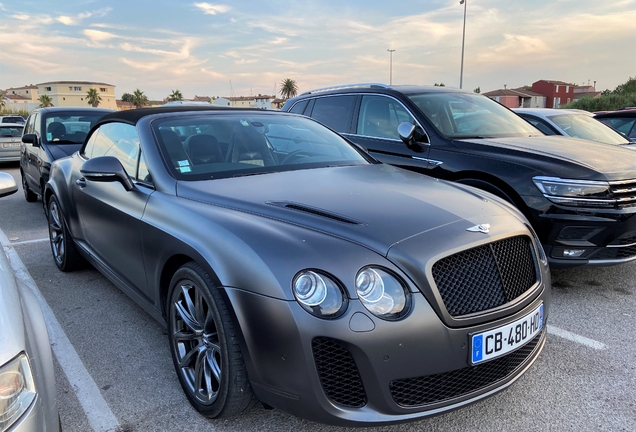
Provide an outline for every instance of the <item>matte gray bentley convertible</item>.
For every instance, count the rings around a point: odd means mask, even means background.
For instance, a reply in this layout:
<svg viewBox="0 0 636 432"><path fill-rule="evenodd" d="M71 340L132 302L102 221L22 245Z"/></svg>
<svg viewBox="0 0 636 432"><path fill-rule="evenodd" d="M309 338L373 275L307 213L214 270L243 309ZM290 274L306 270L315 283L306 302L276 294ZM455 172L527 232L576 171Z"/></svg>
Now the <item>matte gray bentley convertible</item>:
<svg viewBox="0 0 636 432"><path fill-rule="evenodd" d="M185 106L134 110L106 115L94 126L80 152L55 162L45 191L53 257L61 271L73 270L87 260L167 328L176 372L187 398L202 415L213 418L238 415L258 401L310 420L337 425L379 425L420 418L457 408L489 396L513 383L536 359L544 345L551 287L546 258L524 216L499 198L464 185L452 184L377 162L364 151L310 118L278 112Z"/></svg>

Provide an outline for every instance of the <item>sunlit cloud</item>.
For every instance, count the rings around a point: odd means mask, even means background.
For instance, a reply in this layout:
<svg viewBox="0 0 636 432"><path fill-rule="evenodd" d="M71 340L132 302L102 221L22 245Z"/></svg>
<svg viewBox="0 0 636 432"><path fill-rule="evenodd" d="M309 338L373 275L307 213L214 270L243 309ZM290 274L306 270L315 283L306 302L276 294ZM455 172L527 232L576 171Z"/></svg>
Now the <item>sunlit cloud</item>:
<svg viewBox="0 0 636 432"><path fill-rule="evenodd" d="M217 5L209 3L202 2L200 3L194 3L194 6L201 10L204 14L213 15L230 12L228 11L232 9L226 5Z"/></svg>
<svg viewBox="0 0 636 432"><path fill-rule="evenodd" d="M98 30L88 29L83 30L83 34L91 40L92 42L97 43L106 41L118 37L118 36L112 33Z"/></svg>

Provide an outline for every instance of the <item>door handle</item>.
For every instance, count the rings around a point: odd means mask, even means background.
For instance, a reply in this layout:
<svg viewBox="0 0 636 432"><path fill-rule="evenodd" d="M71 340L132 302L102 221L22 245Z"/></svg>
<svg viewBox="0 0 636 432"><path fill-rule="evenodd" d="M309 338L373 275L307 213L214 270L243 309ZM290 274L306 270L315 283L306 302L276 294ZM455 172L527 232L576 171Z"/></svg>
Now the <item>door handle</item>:
<svg viewBox="0 0 636 432"><path fill-rule="evenodd" d="M85 178L81 178L75 181L76 185L80 188L83 188L87 186Z"/></svg>

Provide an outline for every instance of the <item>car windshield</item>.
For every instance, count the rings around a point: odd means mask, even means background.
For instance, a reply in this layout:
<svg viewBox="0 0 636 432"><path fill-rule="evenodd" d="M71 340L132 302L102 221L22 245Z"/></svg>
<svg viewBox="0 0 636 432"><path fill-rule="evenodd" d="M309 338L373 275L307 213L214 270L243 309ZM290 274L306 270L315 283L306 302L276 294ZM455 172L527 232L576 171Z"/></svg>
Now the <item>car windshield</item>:
<svg viewBox="0 0 636 432"><path fill-rule="evenodd" d="M51 114L45 118L46 141L55 144L79 144L83 143L90 129L105 113L88 114L82 113L75 114L71 113L61 113L59 114Z"/></svg>
<svg viewBox="0 0 636 432"><path fill-rule="evenodd" d="M442 134L449 138L474 138L524 136L532 136L543 135L540 131L515 114L489 98L477 94L432 92L428 93L407 95L412 102L416 105L433 126L437 128Z"/></svg>
<svg viewBox="0 0 636 432"><path fill-rule="evenodd" d="M368 164L371 160L341 137L318 123L306 118L282 115L266 115L255 113L233 113L218 115L190 115L158 119L152 122L152 127L165 161L176 178L182 180L198 180L222 178L322 167Z"/></svg>
<svg viewBox="0 0 636 432"><path fill-rule="evenodd" d="M2 123L25 123L25 122L24 118L20 117L8 117L8 116L2 118Z"/></svg>
<svg viewBox="0 0 636 432"><path fill-rule="evenodd" d="M570 137L580 138L604 143L620 145L629 143L625 137L593 118L585 114L566 113L549 116L547 117L567 133Z"/></svg>
<svg viewBox="0 0 636 432"><path fill-rule="evenodd" d="M12 138L21 137L23 128L20 126L0 126L0 138Z"/></svg>

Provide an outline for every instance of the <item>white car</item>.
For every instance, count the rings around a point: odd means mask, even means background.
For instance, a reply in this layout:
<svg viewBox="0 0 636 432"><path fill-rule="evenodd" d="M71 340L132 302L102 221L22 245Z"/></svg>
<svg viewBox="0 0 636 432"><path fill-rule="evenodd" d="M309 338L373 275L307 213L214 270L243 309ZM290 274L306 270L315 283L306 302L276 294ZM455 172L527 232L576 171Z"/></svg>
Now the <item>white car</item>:
<svg viewBox="0 0 636 432"><path fill-rule="evenodd" d="M0 162L4 162L19 161L21 154L21 138L23 131L24 125L16 123L0 123Z"/></svg>
<svg viewBox="0 0 636 432"><path fill-rule="evenodd" d="M599 121L594 118L592 113L583 110L571 109L535 108L514 108L513 111L529 122L546 135L561 135L585 139L598 142L616 145L623 145L631 148L636 149L636 144L630 142L628 138Z"/></svg>
<svg viewBox="0 0 636 432"><path fill-rule="evenodd" d="M56 388L53 361L46 325L37 299L30 289L16 282L6 255L3 250L0 254L0 431L21 432L59 432L60 426L56 396ZM15 193L18 188L12 176L6 173L0 173L0 197Z"/></svg>

